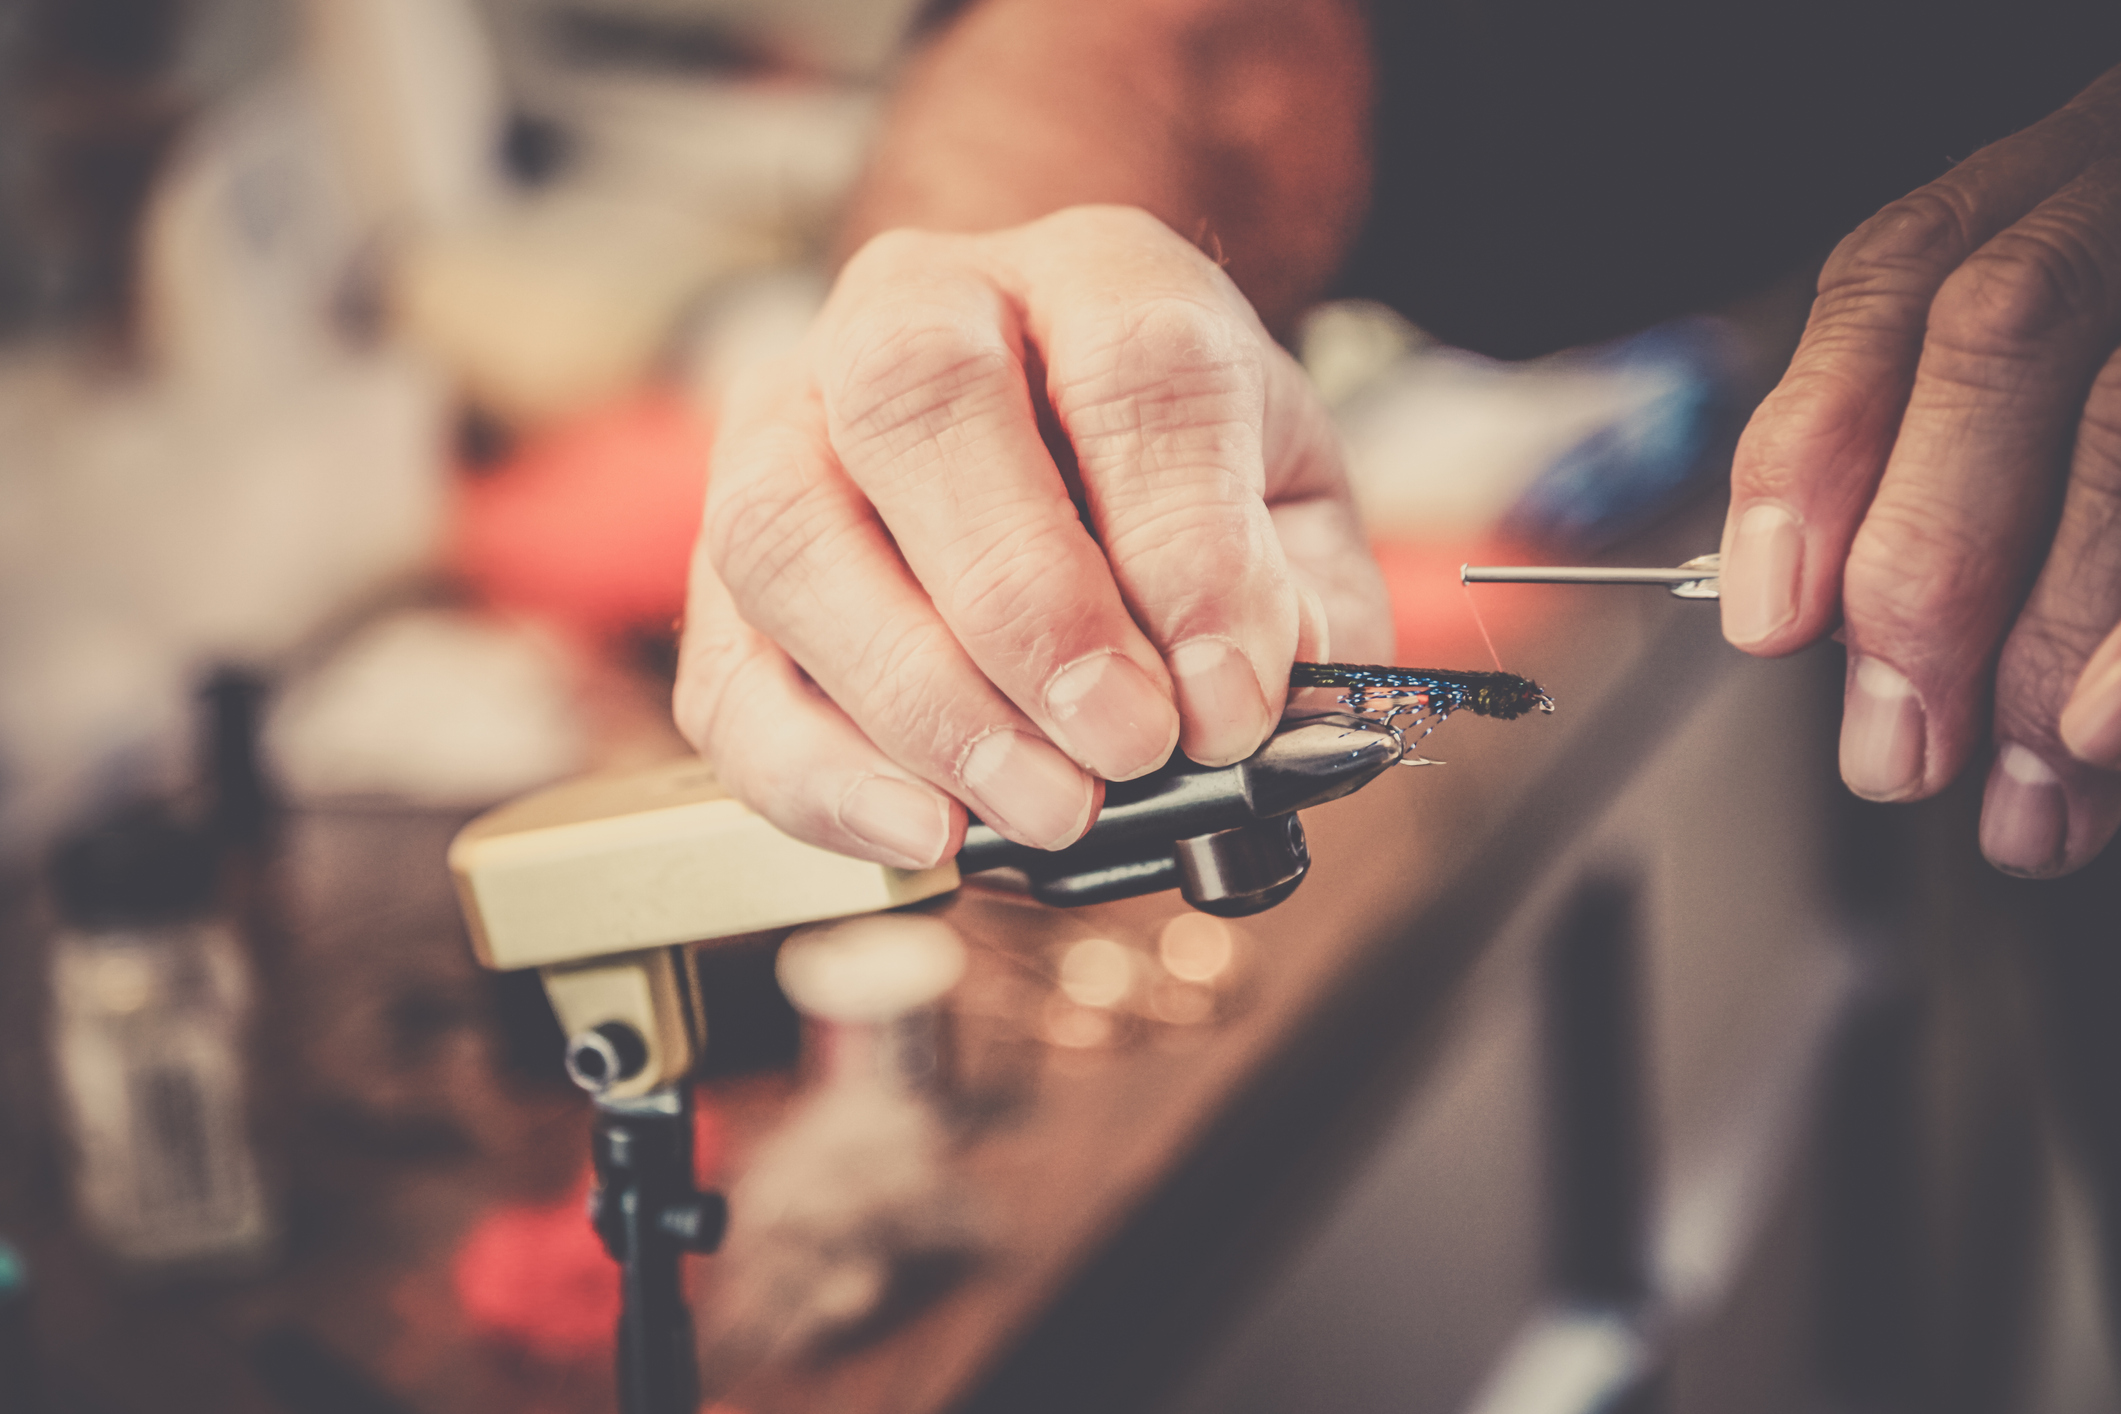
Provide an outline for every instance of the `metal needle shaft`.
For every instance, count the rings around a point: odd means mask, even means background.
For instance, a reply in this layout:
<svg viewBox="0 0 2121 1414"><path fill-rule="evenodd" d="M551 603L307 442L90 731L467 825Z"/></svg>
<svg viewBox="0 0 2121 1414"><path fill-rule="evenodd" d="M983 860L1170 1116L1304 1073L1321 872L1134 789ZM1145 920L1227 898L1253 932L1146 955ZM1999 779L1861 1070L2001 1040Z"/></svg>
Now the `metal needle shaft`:
<svg viewBox="0 0 2121 1414"><path fill-rule="evenodd" d="M1703 571L1674 568L1641 568L1566 566L1475 566L1462 566L1462 582L1512 583L1613 584L1669 585L1696 581L1704 578Z"/></svg>
<svg viewBox="0 0 2121 1414"><path fill-rule="evenodd" d="M1695 599L1719 598L1720 555L1713 553L1697 557L1675 568L1583 566L1461 566L1461 583L1629 584L1663 586L1677 597Z"/></svg>

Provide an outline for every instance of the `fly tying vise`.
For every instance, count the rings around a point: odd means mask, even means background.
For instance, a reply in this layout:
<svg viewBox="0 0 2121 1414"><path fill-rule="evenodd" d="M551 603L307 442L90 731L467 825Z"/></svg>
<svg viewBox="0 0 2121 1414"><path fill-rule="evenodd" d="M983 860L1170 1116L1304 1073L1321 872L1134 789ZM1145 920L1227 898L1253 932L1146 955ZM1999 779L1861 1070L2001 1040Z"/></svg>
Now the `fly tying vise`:
<svg viewBox="0 0 2121 1414"><path fill-rule="evenodd" d="M696 953L807 923L903 909L952 892L973 874L1058 908L1094 904L1176 889L1191 907L1222 917L1250 916L1289 898L1311 863L1299 812L1351 795L1398 763L1422 764L1400 723L1433 725L1456 710L1509 720L1554 704L1533 682L1505 673L1297 663L1291 687L1338 690L1338 710L1289 718L1246 760L1208 768L1179 755L1143 777L1108 783L1096 818L1077 842L1056 852L1022 845L971 819L957 855L924 870L904 870L842 856L786 836L726 792L704 761L682 759L623 776L595 776L546 788L481 816L456 836L449 860L478 955L498 970L536 968L568 1039L568 1073L596 1098L594 1226L620 1267L619 1408L626 1414L688 1414L700 1405L692 1328L680 1256L715 1249L728 1216L723 1198L694 1186L690 1077L704 1052L706 1019Z"/></svg>
<svg viewBox="0 0 2121 1414"><path fill-rule="evenodd" d="M1406 752L1399 764L1412 766L1441 764L1413 753L1414 747L1455 711L1502 720L1513 720L1534 710L1550 714L1556 708L1552 697L1531 680L1506 672L1409 668L1378 665L1297 662L1292 665L1291 688L1340 689L1337 701L1349 713L1386 726L1406 740Z"/></svg>

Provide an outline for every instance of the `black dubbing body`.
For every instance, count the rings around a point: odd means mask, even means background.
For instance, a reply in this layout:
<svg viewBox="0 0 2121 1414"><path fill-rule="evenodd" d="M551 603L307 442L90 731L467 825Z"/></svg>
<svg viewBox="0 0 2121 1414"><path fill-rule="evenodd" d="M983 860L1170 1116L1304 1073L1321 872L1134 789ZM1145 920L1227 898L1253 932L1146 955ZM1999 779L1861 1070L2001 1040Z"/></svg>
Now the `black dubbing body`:
<svg viewBox="0 0 2121 1414"><path fill-rule="evenodd" d="M1553 700L1532 680L1506 672L1412 668L1377 665L1299 662L1292 665L1290 687L1340 689L1354 705L1372 695L1382 698L1421 695L1431 710L1443 716L1458 711L1509 721L1534 710L1552 712Z"/></svg>

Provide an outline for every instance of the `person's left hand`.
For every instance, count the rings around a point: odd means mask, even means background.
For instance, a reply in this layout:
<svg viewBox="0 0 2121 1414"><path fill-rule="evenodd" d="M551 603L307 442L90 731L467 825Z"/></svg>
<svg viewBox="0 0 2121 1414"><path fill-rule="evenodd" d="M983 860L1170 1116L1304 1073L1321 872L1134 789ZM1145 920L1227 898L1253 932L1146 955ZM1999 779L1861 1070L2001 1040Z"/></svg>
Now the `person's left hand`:
<svg viewBox="0 0 2121 1414"><path fill-rule="evenodd" d="M1995 747L1979 830L1983 852L2002 870L2035 877L2065 873L2089 862L2121 825L2121 388L2121 69L2114 70L2049 119L1985 149L1865 223L1828 260L1804 339L1783 381L1755 414L1738 450L1723 550L1723 628L1731 643L1759 655L1790 653L1843 624L1850 662L1841 743L1842 776L1860 796L1905 801L1936 794L1965 767L1991 720Z"/></svg>
<svg viewBox="0 0 2121 1414"><path fill-rule="evenodd" d="M722 406L673 704L677 722L733 794L796 839L900 868L931 868L961 847L968 809L1011 841L1049 850L1075 843L1097 816L1104 782L1146 775L1178 749L1202 765L1228 765L1254 752L1280 719L1293 658L1325 656L1331 643L1370 658L1391 642L1385 587L1365 548L1329 414L1222 267L1145 210L1077 206L1002 231L962 234L901 230L875 238L845 266L801 349L742 380Z"/></svg>

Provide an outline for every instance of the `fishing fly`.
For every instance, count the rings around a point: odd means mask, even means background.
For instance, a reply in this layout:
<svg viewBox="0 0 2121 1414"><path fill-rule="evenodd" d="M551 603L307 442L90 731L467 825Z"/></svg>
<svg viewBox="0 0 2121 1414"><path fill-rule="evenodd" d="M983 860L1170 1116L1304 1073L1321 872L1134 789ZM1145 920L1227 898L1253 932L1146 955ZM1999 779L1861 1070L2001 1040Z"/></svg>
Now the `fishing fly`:
<svg viewBox="0 0 2121 1414"><path fill-rule="evenodd" d="M1409 668L1375 665L1299 662L1292 665L1291 688L1339 689L1338 704L1350 713L1383 723L1407 740L1405 765L1436 764L1413 753L1414 747L1455 711L1502 720L1513 720L1532 711L1552 713L1555 702L1536 682L1508 672Z"/></svg>

